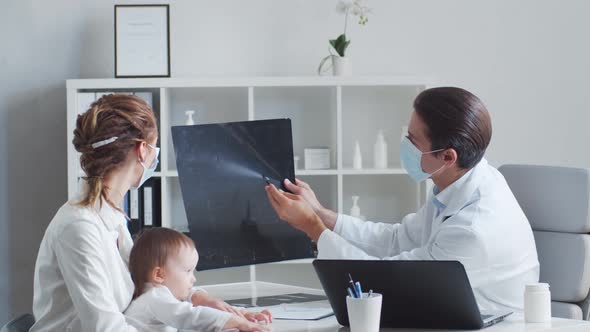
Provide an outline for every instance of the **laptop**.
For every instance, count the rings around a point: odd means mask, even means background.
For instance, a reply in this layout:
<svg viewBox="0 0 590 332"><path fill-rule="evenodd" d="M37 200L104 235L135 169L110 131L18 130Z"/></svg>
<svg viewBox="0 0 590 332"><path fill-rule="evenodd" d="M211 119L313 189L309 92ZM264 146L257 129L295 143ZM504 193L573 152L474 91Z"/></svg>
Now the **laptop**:
<svg viewBox="0 0 590 332"><path fill-rule="evenodd" d="M383 295L381 322L381 327L406 328L460 329L479 329L490 326L501 321L513 312L480 312L463 265L457 261L424 261L314 260L313 265L340 325L349 326L346 302L347 290L349 283L349 274L354 280L360 282L363 292L372 291Z"/></svg>

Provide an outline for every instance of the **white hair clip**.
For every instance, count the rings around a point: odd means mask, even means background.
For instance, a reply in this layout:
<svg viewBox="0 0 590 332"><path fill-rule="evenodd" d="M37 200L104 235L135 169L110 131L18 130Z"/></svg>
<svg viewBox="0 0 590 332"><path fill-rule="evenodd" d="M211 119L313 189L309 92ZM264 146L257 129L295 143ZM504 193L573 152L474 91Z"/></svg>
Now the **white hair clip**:
<svg viewBox="0 0 590 332"><path fill-rule="evenodd" d="M96 149L100 147L111 143L117 140L119 138L117 137L111 137L111 138L96 142L92 144L91 145L93 149Z"/></svg>

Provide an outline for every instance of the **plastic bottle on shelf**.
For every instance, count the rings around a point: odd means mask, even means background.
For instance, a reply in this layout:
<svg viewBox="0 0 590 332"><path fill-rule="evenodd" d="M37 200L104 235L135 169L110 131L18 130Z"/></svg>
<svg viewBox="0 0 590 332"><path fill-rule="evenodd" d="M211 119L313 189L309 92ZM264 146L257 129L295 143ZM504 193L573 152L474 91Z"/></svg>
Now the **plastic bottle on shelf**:
<svg viewBox="0 0 590 332"><path fill-rule="evenodd" d="M359 196L355 196L352 196L353 205L350 210L350 216L358 218L362 217L361 216L360 208L358 205Z"/></svg>
<svg viewBox="0 0 590 332"><path fill-rule="evenodd" d="M193 116L195 114L195 110L186 110L185 112L187 119L186 117L185 125L194 125L194 121Z"/></svg>
<svg viewBox="0 0 590 332"><path fill-rule="evenodd" d="M387 143L382 130L379 130L378 132L376 141L374 147L374 164L375 168L380 169L384 169L388 167Z"/></svg>
<svg viewBox="0 0 590 332"><path fill-rule="evenodd" d="M356 143L355 144L353 158L353 168L356 169L362 169L362 156L359 143L358 140L354 142Z"/></svg>

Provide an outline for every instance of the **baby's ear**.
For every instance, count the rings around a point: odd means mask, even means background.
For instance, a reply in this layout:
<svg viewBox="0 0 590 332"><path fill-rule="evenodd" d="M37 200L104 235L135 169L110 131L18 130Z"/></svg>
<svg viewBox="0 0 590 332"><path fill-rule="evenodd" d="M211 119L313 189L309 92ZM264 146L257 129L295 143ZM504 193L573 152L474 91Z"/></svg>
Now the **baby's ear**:
<svg viewBox="0 0 590 332"><path fill-rule="evenodd" d="M151 278L154 283L160 284L164 282L165 274L165 272L163 268L159 267L155 267L152 271L152 273Z"/></svg>

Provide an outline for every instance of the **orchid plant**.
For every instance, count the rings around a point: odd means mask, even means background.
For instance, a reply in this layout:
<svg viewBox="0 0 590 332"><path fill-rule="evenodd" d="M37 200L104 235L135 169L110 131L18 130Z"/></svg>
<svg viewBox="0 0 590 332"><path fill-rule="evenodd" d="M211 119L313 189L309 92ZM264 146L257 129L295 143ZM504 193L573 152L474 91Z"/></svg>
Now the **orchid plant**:
<svg viewBox="0 0 590 332"><path fill-rule="evenodd" d="M366 0L340 0L337 5L336 10L345 16L344 23L344 32L335 39L329 40L331 47L329 50L330 54L321 60L318 70L318 74L322 74L324 65L328 59L334 56L344 57L346 50L350 43L350 40L346 38L347 27L349 16L358 17L358 24L363 26L367 24L368 20L367 14L371 12L371 9L365 5ZM334 55L332 49L338 54Z"/></svg>
<svg viewBox="0 0 590 332"><path fill-rule="evenodd" d="M349 15L355 16L359 17L358 24L364 26L368 21L367 15L370 11L370 8L365 5L363 0L356 0L348 1L340 0L337 6L337 11L345 15L344 26L344 30L342 34L335 39L329 41L331 46L332 46L339 56L344 57L346 49L350 45L350 40L347 40L346 34L347 30L347 26Z"/></svg>

